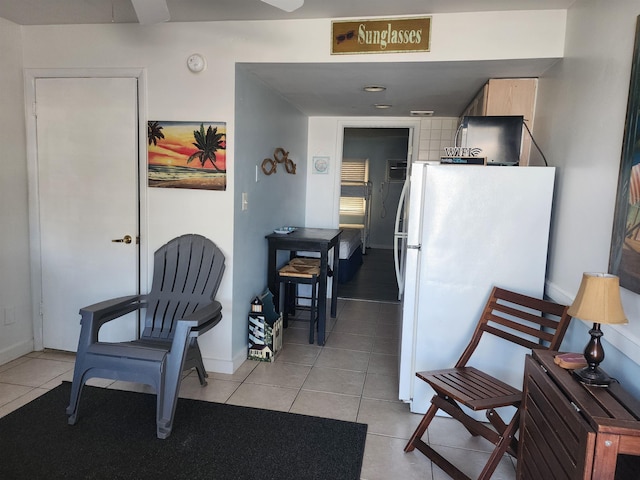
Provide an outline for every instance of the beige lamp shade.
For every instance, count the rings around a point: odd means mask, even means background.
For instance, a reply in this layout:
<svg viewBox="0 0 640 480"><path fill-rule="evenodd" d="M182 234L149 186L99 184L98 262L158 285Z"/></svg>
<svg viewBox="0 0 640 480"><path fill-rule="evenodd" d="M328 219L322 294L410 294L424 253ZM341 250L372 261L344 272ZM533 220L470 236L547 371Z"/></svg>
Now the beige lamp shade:
<svg viewBox="0 0 640 480"><path fill-rule="evenodd" d="M629 323L623 310L620 296L619 279L617 276L603 273L584 273L579 290L573 303L568 310L569 315L587 322L606 324L624 324Z"/></svg>

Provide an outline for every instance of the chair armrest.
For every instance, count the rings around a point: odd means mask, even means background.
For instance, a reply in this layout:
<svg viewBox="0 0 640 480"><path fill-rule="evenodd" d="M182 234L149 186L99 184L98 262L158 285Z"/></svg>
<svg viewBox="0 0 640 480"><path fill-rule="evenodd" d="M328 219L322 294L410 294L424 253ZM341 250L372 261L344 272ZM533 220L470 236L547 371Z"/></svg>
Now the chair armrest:
<svg viewBox="0 0 640 480"><path fill-rule="evenodd" d="M196 336L201 333L203 333L219 323L222 318L221 310L222 308L220 302L214 300L212 302L179 320L181 322L185 322L189 323L192 332L192 336Z"/></svg>
<svg viewBox="0 0 640 480"><path fill-rule="evenodd" d="M169 356L178 358L182 358L190 338L197 337L209 330L219 323L222 318L221 305L217 300L212 302L179 320L176 327Z"/></svg>
<svg viewBox="0 0 640 480"><path fill-rule="evenodd" d="M84 307L80 308L80 315L86 312L97 313L101 311L107 312L121 309L122 308L147 299L145 295L130 295L110 299Z"/></svg>
<svg viewBox="0 0 640 480"><path fill-rule="evenodd" d="M130 295L107 300L81 308L79 312L81 316L81 325L92 324L96 334L101 325L114 319L147 306L146 295Z"/></svg>

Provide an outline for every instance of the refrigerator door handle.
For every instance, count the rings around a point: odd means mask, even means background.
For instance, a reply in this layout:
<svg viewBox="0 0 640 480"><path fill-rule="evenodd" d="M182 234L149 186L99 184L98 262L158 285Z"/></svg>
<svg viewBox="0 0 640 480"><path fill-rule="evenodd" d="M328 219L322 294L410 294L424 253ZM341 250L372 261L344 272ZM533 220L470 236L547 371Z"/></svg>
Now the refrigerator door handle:
<svg viewBox="0 0 640 480"><path fill-rule="evenodd" d="M394 264L396 277L399 293L400 296L403 292L404 282L403 275L400 271L401 265L400 267L400 262L399 253L400 247L399 242L400 238L406 238L406 234L394 234Z"/></svg>
<svg viewBox="0 0 640 480"><path fill-rule="evenodd" d="M396 215L394 230L394 264L399 295L399 298L402 298L404 287L404 272L401 265L402 261L400 257L400 250L404 247L404 243L400 240L406 240L407 236L407 232L402 230L405 226L400 224L403 222L404 207L406 202L409 185L409 180L408 177L403 186L398 204Z"/></svg>
<svg viewBox="0 0 640 480"><path fill-rule="evenodd" d="M406 249L412 249L421 250L421 244L416 244L418 245L407 245Z"/></svg>

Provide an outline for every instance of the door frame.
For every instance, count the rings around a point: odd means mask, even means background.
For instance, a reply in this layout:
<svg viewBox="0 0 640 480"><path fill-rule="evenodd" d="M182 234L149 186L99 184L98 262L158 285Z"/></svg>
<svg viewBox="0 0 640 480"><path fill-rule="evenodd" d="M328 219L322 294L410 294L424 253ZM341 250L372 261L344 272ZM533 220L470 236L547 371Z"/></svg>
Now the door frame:
<svg viewBox="0 0 640 480"><path fill-rule="evenodd" d="M24 80L28 190L30 242L29 248L30 252L31 295L34 350L39 351L44 349L42 302L42 286L41 239L39 202L37 133L36 114L36 80L51 78L135 78L137 82L138 150L138 217L140 238L138 272L138 291L146 291L148 283L148 271L147 234L148 230L147 207L147 171L146 167L147 107L147 77L145 68L79 68L77 69L24 69Z"/></svg>
<svg viewBox="0 0 640 480"><path fill-rule="evenodd" d="M342 163L344 143L344 132L346 128L365 128L369 129L382 128L405 128L409 130L409 137L407 157L409 161L407 171L409 177L411 165L417 158L420 142L420 127L421 123L420 118L394 117L378 117L370 119L358 117L351 119L343 119L338 121L338 127L336 147L336 171L334 189L336 195L334 199L333 212L334 217L333 219L336 229L339 224L340 186L341 181L340 174Z"/></svg>

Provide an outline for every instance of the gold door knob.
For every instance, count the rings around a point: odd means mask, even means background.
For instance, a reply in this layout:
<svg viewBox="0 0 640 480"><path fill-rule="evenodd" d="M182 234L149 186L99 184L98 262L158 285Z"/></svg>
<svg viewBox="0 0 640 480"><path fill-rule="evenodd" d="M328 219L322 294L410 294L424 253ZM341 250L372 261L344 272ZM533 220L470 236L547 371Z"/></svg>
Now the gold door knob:
<svg viewBox="0 0 640 480"><path fill-rule="evenodd" d="M128 244L132 243L132 237L129 235L125 235L123 238L119 239L113 239L112 242L117 243L123 243Z"/></svg>

